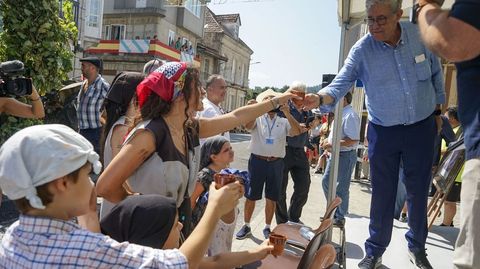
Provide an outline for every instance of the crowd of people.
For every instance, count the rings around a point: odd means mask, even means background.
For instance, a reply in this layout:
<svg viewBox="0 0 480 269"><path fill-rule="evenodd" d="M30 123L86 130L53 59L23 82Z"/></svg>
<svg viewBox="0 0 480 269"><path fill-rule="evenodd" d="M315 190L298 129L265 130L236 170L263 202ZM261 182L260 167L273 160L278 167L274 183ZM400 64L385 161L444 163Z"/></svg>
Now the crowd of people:
<svg viewBox="0 0 480 269"><path fill-rule="evenodd" d="M0 263L7 268L21 268L42 266L97 267L226 268L234 268L265 258L273 248L267 241L250 251L232 252L232 239L246 239L251 233L250 223L256 202L265 198L265 222L263 237L270 238L274 214L277 224L289 222L301 223L302 210L308 199L312 164L316 173L323 174L322 187L325 194L329 193L333 142L333 109L336 104L343 106L339 136L338 172L336 194L343 201L334 214L334 224L343 226L348 213L350 180L357 158L361 119L352 107L352 85L357 79L363 82L367 98L368 124L366 135L372 188L369 235L365 243L366 255L358 266L363 269L373 269L381 266L383 254L390 243L394 218L406 219L410 228L406 234L411 262L418 268L432 268L426 253L428 193L431 187L432 172L449 143L463 137L466 149L466 162L446 201L442 226L452 226L457 202L461 199L460 234L456 244L454 264L457 268L471 268L480 263L480 232L475 225L478 221L480 155L480 98L477 92L480 87L480 20L471 13L480 9L479 4L471 1L457 0L451 12L439 10L443 1L421 0L416 7L419 27L402 20L401 0L366 0L368 33L352 47L343 67L332 82L317 93L307 93L305 83L293 82L286 92L264 91L244 106L227 113L221 107L227 91L227 83L221 75L212 75L202 86L198 69L185 62L167 62L155 59L145 64L143 72L119 72L110 85L101 75L102 61L94 56L81 59L84 82L77 96L79 133L64 125L48 124L29 127L14 134L0 147L0 188L16 205L21 214L18 221L9 227L0 245ZM251 132L248 172L230 169L235 157L228 131L243 126ZM33 86L30 106L9 98L0 97L0 113L29 118L43 118L44 111L39 95ZM436 54L458 63L458 107L442 108L446 101L441 64ZM236 174L237 180L223 186L216 185L216 174ZM239 231L234 231L239 216L238 199L245 198L243 225ZM291 177L294 191L288 204L285 195ZM104 198L99 213L96 206L97 197ZM453 27L461 29L460 34L450 34ZM89 177L94 174L100 175L94 184Z"/></svg>

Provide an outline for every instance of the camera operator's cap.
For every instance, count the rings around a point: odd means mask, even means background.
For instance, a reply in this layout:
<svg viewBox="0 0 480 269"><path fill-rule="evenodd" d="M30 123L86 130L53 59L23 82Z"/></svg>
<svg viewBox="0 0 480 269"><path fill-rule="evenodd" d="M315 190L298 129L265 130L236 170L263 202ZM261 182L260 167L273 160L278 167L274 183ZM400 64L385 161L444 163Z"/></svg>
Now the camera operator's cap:
<svg viewBox="0 0 480 269"><path fill-rule="evenodd" d="M85 57L80 59L80 62L87 62L92 64L98 68L98 69L102 69L102 60L97 57Z"/></svg>
<svg viewBox="0 0 480 269"><path fill-rule="evenodd" d="M256 100L258 102L262 102L264 98L269 97L267 96L272 96L274 97L282 95L282 93L277 92L271 89L268 89L264 91L257 95Z"/></svg>
<svg viewBox="0 0 480 269"><path fill-rule="evenodd" d="M99 160L99 156L94 150L90 142L81 135L65 125L55 124L47 124L45 125L38 125L26 128L19 131L12 136L4 143L0 149L0 187L5 195L14 200L25 197L33 208L42 209L46 209L41 200L37 195L36 187L45 184L69 174L85 165L88 160L92 165L92 170L99 175L102 166Z"/></svg>

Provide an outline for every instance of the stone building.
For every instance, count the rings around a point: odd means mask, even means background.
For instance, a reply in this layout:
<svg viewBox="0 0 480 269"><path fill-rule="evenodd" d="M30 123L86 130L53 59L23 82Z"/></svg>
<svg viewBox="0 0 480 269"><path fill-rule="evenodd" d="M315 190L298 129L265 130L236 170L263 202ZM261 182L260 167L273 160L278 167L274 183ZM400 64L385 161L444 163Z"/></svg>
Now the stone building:
<svg viewBox="0 0 480 269"><path fill-rule="evenodd" d="M222 107L226 110L230 111L246 104L246 95L248 88L248 77L250 62L250 58L254 51L243 41L239 37L239 33L241 22L239 14L231 14L215 15L208 7L205 12L204 38L199 41L197 46L199 57L201 64L201 78L204 82L210 74L221 74L225 79L228 85L226 97Z"/></svg>
<svg viewBox="0 0 480 269"><path fill-rule="evenodd" d="M102 40L95 46L90 47L86 53L99 56L104 62L104 76L110 80L120 71L141 71L145 63L153 58L157 58L169 61L174 60L181 60L201 64L195 59L197 42L203 36L204 14L205 7L203 1L197 0L178 1L180 5L171 4L172 1L161 0L157 1L149 0L110 0L105 2L103 14Z"/></svg>

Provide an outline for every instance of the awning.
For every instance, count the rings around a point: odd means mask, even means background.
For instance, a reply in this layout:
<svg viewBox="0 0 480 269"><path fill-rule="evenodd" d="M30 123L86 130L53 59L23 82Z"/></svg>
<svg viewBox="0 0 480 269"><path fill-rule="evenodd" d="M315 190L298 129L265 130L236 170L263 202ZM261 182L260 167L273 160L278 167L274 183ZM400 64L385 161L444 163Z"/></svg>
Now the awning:
<svg viewBox="0 0 480 269"><path fill-rule="evenodd" d="M363 22L366 14L365 5L365 0L338 0L338 13L339 25L345 23L350 26L354 26L358 24ZM404 0L402 4L402 8L404 12L403 16L408 18L411 8L415 2L411 0ZM444 9L449 9L453 4L454 0L446 0L442 7Z"/></svg>

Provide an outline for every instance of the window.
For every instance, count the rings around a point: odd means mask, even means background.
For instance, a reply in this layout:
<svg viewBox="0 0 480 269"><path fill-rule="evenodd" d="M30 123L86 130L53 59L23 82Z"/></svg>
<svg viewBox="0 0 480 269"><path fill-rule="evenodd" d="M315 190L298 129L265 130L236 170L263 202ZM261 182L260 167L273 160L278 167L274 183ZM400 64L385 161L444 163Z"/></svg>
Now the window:
<svg viewBox="0 0 480 269"><path fill-rule="evenodd" d="M234 95L230 95L229 98L228 110L230 111L235 109L236 106L235 101L235 97Z"/></svg>
<svg viewBox="0 0 480 269"><path fill-rule="evenodd" d="M147 1L145 0L136 0L136 6L134 7L139 8L146 8L147 6Z"/></svg>
<svg viewBox="0 0 480 269"><path fill-rule="evenodd" d="M241 66L241 70L240 85L244 86L242 85L246 84L244 83L245 71L245 64L242 64Z"/></svg>
<svg viewBox="0 0 480 269"><path fill-rule="evenodd" d="M201 5L200 0L186 0L185 3L185 8L191 12L193 14L198 17L201 17Z"/></svg>
<svg viewBox="0 0 480 269"><path fill-rule="evenodd" d="M169 30L168 39L168 45L172 47L175 47L175 43L176 41L175 36L175 32L171 30Z"/></svg>
<svg viewBox="0 0 480 269"><path fill-rule="evenodd" d="M235 83L235 79L236 67L236 63L235 59L233 59L232 64L231 80L232 83Z"/></svg>
<svg viewBox="0 0 480 269"><path fill-rule="evenodd" d="M210 61L209 59L205 59L204 64L204 79L206 82L209 76Z"/></svg>
<svg viewBox="0 0 480 269"><path fill-rule="evenodd" d="M118 40L125 39L125 34L126 26L124 25L106 25L105 28L105 39L108 40Z"/></svg>
<svg viewBox="0 0 480 269"><path fill-rule="evenodd" d="M77 27L78 30L79 22L79 13L80 11L79 2L78 0L74 0L73 2L73 6L74 20L75 24Z"/></svg>
<svg viewBox="0 0 480 269"><path fill-rule="evenodd" d="M100 24L101 1L99 0L90 0L89 13L87 19L87 24L89 27L93 27L98 28Z"/></svg>

